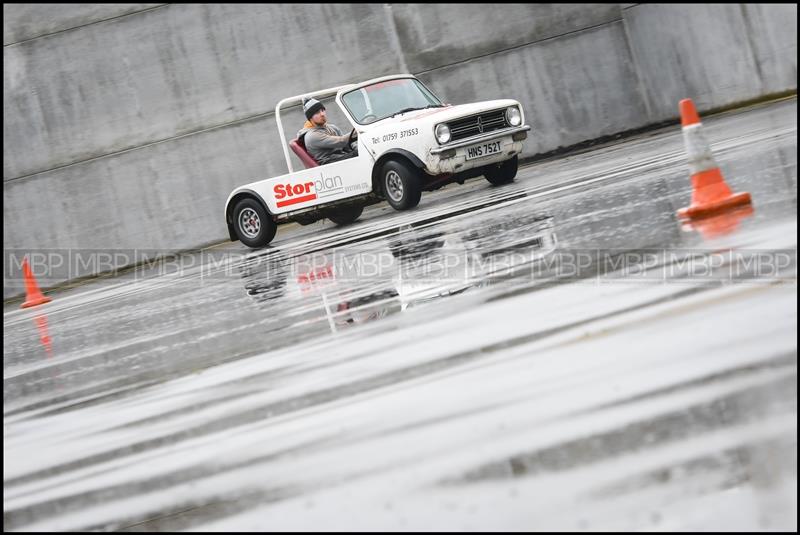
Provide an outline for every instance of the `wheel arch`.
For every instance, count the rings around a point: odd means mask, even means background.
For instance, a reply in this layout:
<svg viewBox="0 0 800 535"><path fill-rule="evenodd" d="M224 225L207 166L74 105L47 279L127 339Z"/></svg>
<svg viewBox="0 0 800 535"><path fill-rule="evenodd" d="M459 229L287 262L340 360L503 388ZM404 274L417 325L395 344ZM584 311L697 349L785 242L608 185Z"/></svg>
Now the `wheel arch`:
<svg viewBox="0 0 800 535"><path fill-rule="evenodd" d="M378 158L373 166L372 175L372 185L373 191L382 198L384 197L380 173L385 163L390 160L404 161L415 168L424 171L425 165L415 154L403 149L390 149L384 153Z"/></svg>

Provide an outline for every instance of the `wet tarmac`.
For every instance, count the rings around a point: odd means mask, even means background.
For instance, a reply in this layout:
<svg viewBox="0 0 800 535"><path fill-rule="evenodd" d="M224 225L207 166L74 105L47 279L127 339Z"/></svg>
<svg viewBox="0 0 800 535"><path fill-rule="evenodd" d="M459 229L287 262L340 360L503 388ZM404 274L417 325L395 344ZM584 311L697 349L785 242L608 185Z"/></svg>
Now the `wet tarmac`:
<svg viewBox="0 0 800 535"><path fill-rule="evenodd" d="M413 212L395 212L386 205L373 206L353 225L338 228L329 222L281 227L271 247L252 252L236 242L53 294L53 302L28 310L4 307L4 527L8 530L82 530L693 529L796 529L797 170L796 99L706 118L703 125L730 188L751 193L754 207L687 225L675 213L690 202L688 170L679 126L522 168L514 184L494 188L481 178L428 193Z"/></svg>

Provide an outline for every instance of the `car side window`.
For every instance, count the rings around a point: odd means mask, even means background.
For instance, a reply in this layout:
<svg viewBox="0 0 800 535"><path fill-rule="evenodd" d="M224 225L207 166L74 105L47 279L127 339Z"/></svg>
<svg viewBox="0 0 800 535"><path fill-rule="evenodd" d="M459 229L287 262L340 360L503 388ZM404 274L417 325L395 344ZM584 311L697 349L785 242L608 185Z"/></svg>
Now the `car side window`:
<svg viewBox="0 0 800 535"><path fill-rule="evenodd" d="M366 99L363 91L357 91L348 98L348 106L354 116L359 118L363 117L368 114L368 109Z"/></svg>

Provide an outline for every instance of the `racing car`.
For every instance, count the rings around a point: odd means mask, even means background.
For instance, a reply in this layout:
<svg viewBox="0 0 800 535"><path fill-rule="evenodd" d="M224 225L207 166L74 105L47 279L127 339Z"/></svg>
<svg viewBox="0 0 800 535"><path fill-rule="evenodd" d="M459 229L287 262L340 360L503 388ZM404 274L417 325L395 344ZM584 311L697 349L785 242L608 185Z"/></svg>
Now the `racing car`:
<svg viewBox="0 0 800 535"><path fill-rule="evenodd" d="M264 247L274 239L278 225L294 221L307 224L326 218L340 225L352 223L360 217L365 206L385 201L397 210L409 210L419 205L422 191L431 191L453 182L463 183L466 179L483 176L495 186L513 182L517 172L518 158L530 127L526 125L523 109L517 100L505 99L457 105L446 104L412 74L399 74L282 99L276 106L275 117L288 170L287 174L258 181L238 187L228 197L225 208L225 218L230 238L252 248ZM321 165L306 151L302 138L287 142L281 118L281 109L299 105L307 97L320 99L335 97L335 104L351 127L351 138L357 145L357 156ZM290 148L303 164L304 169L295 170L289 152Z"/></svg>

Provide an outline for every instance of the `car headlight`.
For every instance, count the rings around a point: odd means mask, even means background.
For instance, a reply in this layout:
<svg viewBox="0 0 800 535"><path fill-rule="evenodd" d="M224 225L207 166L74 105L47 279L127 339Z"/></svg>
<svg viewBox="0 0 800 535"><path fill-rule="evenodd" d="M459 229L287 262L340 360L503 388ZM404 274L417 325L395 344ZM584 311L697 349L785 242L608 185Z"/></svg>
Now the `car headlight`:
<svg viewBox="0 0 800 535"><path fill-rule="evenodd" d="M519 126L522 121L521 114L520 110L516 107L509 107L506 111L506 119L509 125L514 126Z"/></svg>
<svg viewBox="0 0 800 535"><path fill-rule="evenodd" d="M442 144L449 142L451 138L451 133L449 127L443 123L436 126L435 131L435 135L438 142Z"/></svg>

